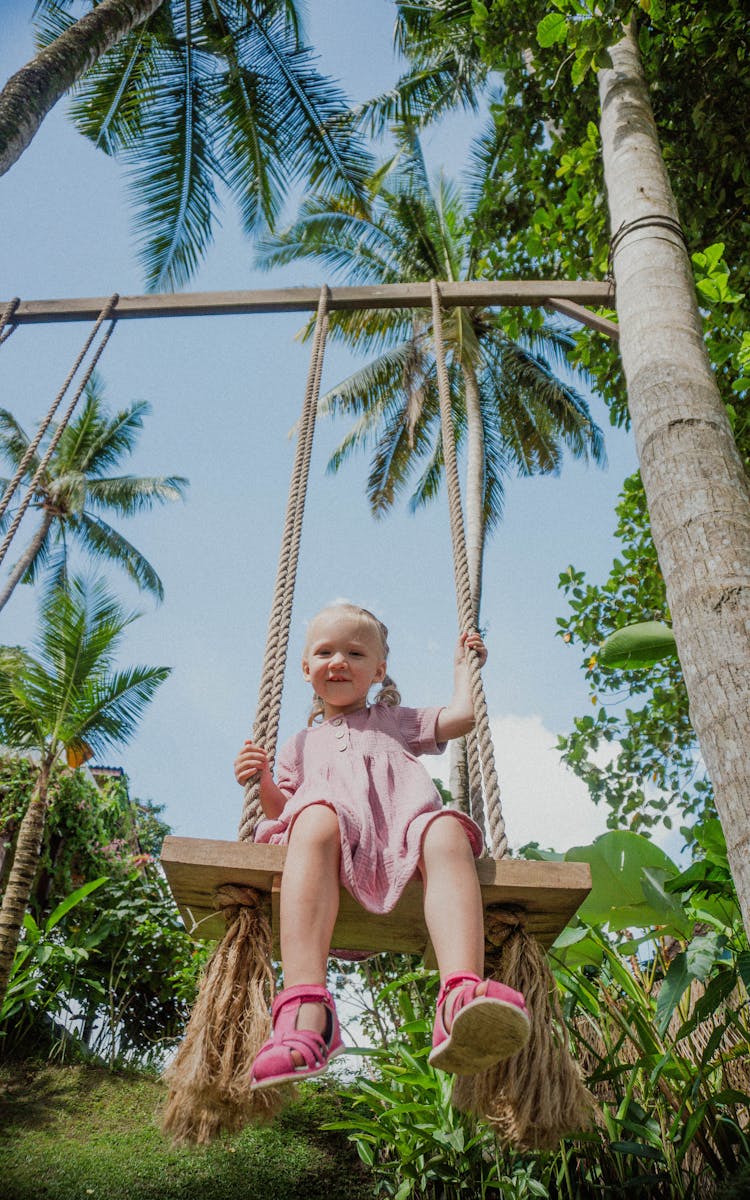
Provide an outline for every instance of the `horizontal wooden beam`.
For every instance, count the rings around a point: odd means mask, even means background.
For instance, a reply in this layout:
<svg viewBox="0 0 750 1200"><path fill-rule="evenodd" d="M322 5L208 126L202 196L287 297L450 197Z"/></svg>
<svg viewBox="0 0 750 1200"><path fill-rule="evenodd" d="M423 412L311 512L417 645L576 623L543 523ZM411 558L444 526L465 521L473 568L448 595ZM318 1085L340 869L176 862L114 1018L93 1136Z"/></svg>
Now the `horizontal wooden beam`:
<svg viewBox="0 0 750 1200"><path fill-rule="evenodd" d="M318 306L319 288L302 287L249 291L207 292L120 296L115 311L117 319L125 319L290 312L314 312ZM510 280L493 282L477 281L440 283L445 306L489 307L518 306L538 306L568 301L578 305L613 307L613 284L609 281ZM340 311L361 309L430 308L430 283L331 288L330 309ZM18 325L95 320L108 301L107 297L19 301L11 320ZM4 312L8 301L0 301L0 313Z"/></svg>
<svg viewBox="0 0 750 1200"><path fill-rule="evenodd" d="M278 883L282 874L286 850L280 846L168 836L164 841L161 862L189 934L200 939L221 938L225 926L214 899L216 889L226 884L252 887L269 894L269 909L272 913L275 945L278 950ZM476 863L484 906L512 903L525 909L528 931L548 948L576 912L591 888L591 878L588 863L540 862L506 858L500 861L487 858ZM408 883L397 906L388 914L376 915L366 912L343 888L332 944L345 950L410 952L423 954L429 950L429 937L424 920L422 884L418 882Z"/></svg>

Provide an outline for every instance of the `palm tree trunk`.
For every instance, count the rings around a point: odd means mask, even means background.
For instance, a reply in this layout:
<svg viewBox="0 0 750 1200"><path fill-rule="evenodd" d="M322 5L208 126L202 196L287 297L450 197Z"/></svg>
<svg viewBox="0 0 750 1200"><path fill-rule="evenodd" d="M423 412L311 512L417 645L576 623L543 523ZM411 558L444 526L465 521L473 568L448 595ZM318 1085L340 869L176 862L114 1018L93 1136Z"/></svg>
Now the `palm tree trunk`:
<svg viewBox="0 0 750 1200"><path fill-rule="evenodd" d="M37 870L45 825L46 816L49 778L52 764L50 758L43 758L38 779L19 829L15 852L0 910L0 1005L5 997L11 973L15 953Z"/></svg>
<svg viewBox="0 0 750 1200"><path fill-rule="evenodd" d="M142 23L159 8L163 0L105 0L78 21L14 75L10 79L0 94L0 176L15 163L34 137L44 118L54 105L85 73L95 62L133 28Z"/></svg>
<svg viewBox="0 0 750 1200"><path fill-rule="evenodd" d="M12 570L0 595L0 611L4 608L16 586L34 560L44 542L54 519L53 514L45 513L43 520L28 546Z"/></svg>
<svg viewBox="0 0 750 1200"><path fill-rule="evenodd" d="M611 51L612 67L600 73L602 147L611 226L617 238L614 262L621 351L633 426L654 539L665 584L690 705L691 717L713 785L745 926L750 936L750 573L750 490L706 353L689 258L677 225L677 214L657 136L633 28Z"/></svg>

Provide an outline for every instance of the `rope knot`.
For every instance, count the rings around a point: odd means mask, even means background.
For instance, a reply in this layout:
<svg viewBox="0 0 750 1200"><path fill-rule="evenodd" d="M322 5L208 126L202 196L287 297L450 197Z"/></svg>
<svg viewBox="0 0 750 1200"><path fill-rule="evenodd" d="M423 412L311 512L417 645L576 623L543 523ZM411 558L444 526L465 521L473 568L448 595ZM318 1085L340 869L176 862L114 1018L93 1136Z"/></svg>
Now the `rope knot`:
<svg viewBox="0 0 750 1200"><path fill-rule="evenodd" d="M496 952L502 949L514 934L525 931L526 925L526 912L524 908L517 905L510 904L506 905L490 905L486 911L485 920L485 941L490 951Z"/></svg>
<svg viewBox="0 0 750 1200"><path fill-rule="evenodd" d="M254 888L237 885L226 884L216 889L213 899L216 906L221 912L227 925L232 924L240 915L241 910L245 909L258 911L263 914L268 898L261 892Z"/></svg>

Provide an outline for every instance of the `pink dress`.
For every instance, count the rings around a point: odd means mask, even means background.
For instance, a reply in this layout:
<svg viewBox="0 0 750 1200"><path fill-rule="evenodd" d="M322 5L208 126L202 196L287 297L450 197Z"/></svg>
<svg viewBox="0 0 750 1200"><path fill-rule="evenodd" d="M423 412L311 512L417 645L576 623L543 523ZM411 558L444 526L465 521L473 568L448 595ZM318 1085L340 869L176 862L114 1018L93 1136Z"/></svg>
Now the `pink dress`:
<svg viewBox="0 0 750 1200"><path fill-rule="evenodd" d="M435 730L440 708L416 709L378 704L352 713L331 718L294 736L280 749L277 765L277 784L288 799L279 818L262 820L256 829L255 842L286 844L293 819L308 805L324 802L337 813L341 840L341 882L366 909L376 914L390 911L417 870L423 835L431 821L444 810L440 795L425 768L416 759L419 754L440 754L445 746L436 743ZM466 831L476 857L482 850L482 832L468 816L454 812Z"/></svg>

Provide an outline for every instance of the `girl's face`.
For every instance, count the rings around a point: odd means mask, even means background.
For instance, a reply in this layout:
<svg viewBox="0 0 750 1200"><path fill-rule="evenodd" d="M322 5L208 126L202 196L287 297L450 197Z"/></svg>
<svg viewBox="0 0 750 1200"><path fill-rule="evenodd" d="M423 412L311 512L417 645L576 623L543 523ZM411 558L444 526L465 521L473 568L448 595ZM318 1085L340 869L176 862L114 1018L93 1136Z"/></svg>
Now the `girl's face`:
<svg viewBox="0 0 750 1200"><path fill-rule="evenodd" d="M352 712L365 707L369 690L373 683L382 681L386 673L386 664L379 636L366 620L356 614L323 612L312 622L302 662L303 674L323 702L325 719L341 713Z"/></svg>

